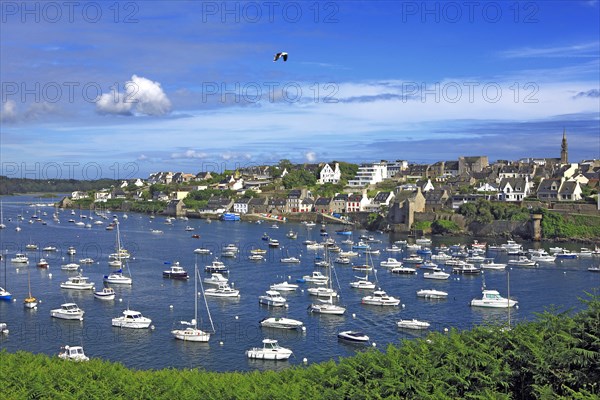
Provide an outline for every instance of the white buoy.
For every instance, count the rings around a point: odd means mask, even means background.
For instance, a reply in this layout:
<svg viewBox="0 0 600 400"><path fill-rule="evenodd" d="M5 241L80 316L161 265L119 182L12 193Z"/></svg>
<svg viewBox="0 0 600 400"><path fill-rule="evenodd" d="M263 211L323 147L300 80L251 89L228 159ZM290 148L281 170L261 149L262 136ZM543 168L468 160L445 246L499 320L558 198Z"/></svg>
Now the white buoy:
<svg viewBox="0 0 600 400"><path fill-rule="evenodd" d="M284 307L286 308L289 308L289 305L287 304L286 303Z"/></svg>
<svg viewBox="0 0 600 400"><path fill-rule="evenodd" d="M304 358L303 359L303 363L306 364L307 364L308 360L306 357Z"/></svg>
<svg viewBox="0 0 600 400"><path fill-rule="evenodd" d="M306 327L304 326L302 326L301 330L304 332L306 332Z"/></svg>
<svg viewBox="0 0 600 400"><path fill-rule="evenodd" d="M515 305L515 308L518 309L520 307L517 305Z"/></svg>
<svg viewBox="0 0 600 400"><path fill-rule="evenodd" d="M448 328L444 328L444 333L447 333L448 332Z"/></svg>
<svg viewBox="0 0 600 400"><path fill-rule="evenodd" d="M16 272L19 272L19 268L16 268Z"/></svg>
<svg viewBox="0 0 600 400"><path fill-rule="evenodd" d="M13 299L13 302L16 302L16 299Z"/></svg>
<svg viewBox="0 0 600 400"><path fill-rule="evenodd" d="M153 326L152 324L150 327L151 330L154 330L155 328L154 324Z"/></svg>
<svg viewBox="0 0 600 400"><path fill-rule="evenodd" d="M376 343L374 341L372 344L372 347L376 347Z"/></svg>
<svg viewBox="0 0 600 400"><path fill-rule="evenodd" d="M236 315L235 318L237 321L239 318L239 316Z"/></svg>
<svg viewBox="0 0 600 400"><path fill-rule="evenodd" d="M291 280L291 276L289 274L288 276L288 280Z"/></svg>
<svg viewBox="0 0 600 400"><path fill-rule="evenodd" d="M35 305L34 310L37 310L38 307L36 306Z"/></svg>
<svg viewBox="0 0 600 400"><path fill-rule="evenodd" d="M121 298L119 298L119 302L122 302L124 300Z"/></svg>
<svg viewBox="0 0 600 400"><path fill-rule="evenodd" d="M219 344L220 345L222 346L224 344L223 341L220 341Z"/></svg>
<svg viewBox="0 0 600 400"><path fill-rule="evenodd" d="M405 304L402 304L402 308L404 309L405 308Z"/></svg>
<svg viewBox="0 0 600 400"><path fill-rule="evenodd" d="M52 273L49 273L48 276L50 278L52 278Z"/></svg>
<svg viewBox="0 0 600 400"><path fill-rule="evenodd" d="M304 289L301 289L301 292L304 293Z"/></svg>
<svg viewBox="0 0 600 400"><path fill-rule="evenodd" d="M169 305L169 307L172 311L173 308L173 305Z"/></svg>
<svg viewBox="0 0 600 400"><path fill-rule="evenodd" d="M354 312L352 315L352 318L356 318L356 314Z"/></svg>

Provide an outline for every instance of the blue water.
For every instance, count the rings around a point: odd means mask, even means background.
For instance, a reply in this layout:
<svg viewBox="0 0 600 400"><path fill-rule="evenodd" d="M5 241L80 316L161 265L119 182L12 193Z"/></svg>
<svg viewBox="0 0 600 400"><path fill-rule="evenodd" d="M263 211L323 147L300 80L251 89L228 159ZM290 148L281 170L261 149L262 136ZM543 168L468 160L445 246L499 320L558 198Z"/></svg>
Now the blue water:
<svg viewBox="0 0 600 400"><path fill-rule="evenodd" d="M25 252L25 245L33 241L41 248L50 245L58 247L59 252L42 254L41 250L26 252L30 258L29 266L8 263L0 266L0 284L12 292L15 302L0 301L0 321L9 324L10 333L0 337L0 348L13 352L19 350L55 355L63 345L83 345L88 356L121 362L129 367L144 369L196 367L218 371L286 368L307 358L309 363L352 355L362 347L337 341L337 332L350 329L364 331L381 350L390 343L427 334L401 330L396 327L396 320L416 318L432 323L430 330L442 331L446 328L466 329L482 323L507 321L508 311L471 308L468 304L471 299L481 295L481 282L507 296L507 271L490 271L481 276L451 276L448 281L424 280L421 273L415 276L393 275L380 266L377 274L381 288L401 299L402 307L382 308L360 305L360 299L368 292L349 288L348 284L360 273L347 266L335 267L342 290L340 302L348 308L345 316L322 316L309 314L306 307L316 299L306 293L304 283L296 293L281 293L288 299L289 309L269 308L258 304L258 298L271 284L285 280L292 282L313 270L316 252L307 250L301 243L308 238L320 241L319 226L308 229L301 224L287 223L274 230L270 223L220 222L207 223L202 220L174 221L173 225L165 225L165 218L129 213L126 220L119 214L122 245L131 252L133 258L129 264L134 281L131 287L112 286L118 293L114 302L96 300L90 291L61 290L59 284L74 274L60 270L60 265L69 261L66 250L70 245L77 248L73 261L89 256L96 261L93 265L82 267L85 275L102 288L102 277L113 269L107 265L108 255L115 250L116 230L105 231L106 224L88 229L67 222L70 217L80 221L79 213L73 217L69 211L60 211L60 225L52 220L53 207L33 208L28 203L42 201L26 196L3 197L5 230L0 230L2 252L7 251L9 260L16 252ZM587 271L588 266L599 264L600 258L561 261L538 268L510 268L510 295L519 301L519 308L511 310L511 321L530 320L552 304L563 310L582 308L579 298L600 285L600 274ZM197 264L204 278L204 267L220 254L220 249L230 243L238 244L240 257L222 259L230 269L230 279L241 292L240 299L207 299L216 330L209 343L187 343L173 339L170 330L179 326L178 321L194 318L194 282L162 279L165 262L179 261L193 277L195 259L194 248L205 247L214 251L211 256L197 256ZM244 351L259 344L266 337L278 339L281 345L291 348L295 355L287 362L252 361L246 358ZM118 316L128 306L153 319L154 330L130 330L111 327L111 318ZM307 332L261 329L257 322L267 316L284 316L304 321ZM84 322L73 322L50 318L49 310L73 300L86 312ZM269 249L265 262L247 261L250 248L268 248L261 238L265 232L280 241L282 249ZM372 246L382 249L381 255L372 257L375 265L389 256L401 259L405 254L387 254L383 249L403 237L384 234L375 235L384 242ZM450 292L447 300L424 300L416 297L416 290L433 288ZM28 272L33 293L41 302L36 310L25 310L21 302L28 292ZM471 243L472 237L434 239L434 244ZM279 259L287 254L301 257L301 264L280 264ZM48 225L27 222L36 211L48 213L43 218ZM200 300L199 305L203 328L208 328L206 309ZM49 270L38 269L35 264L41 256L50 262ZM338 226L327 226L330 236L340 242L348 237L334 234ZM285 235L291 229L300 233L297 240L288 239ZM17 214L23 214L22 231L16 232ZM562 247L578 250L581 244L569 243ZM507 255L499 253L495 259L505 262ZM164 234L152 234L151 229L163 230ZM187 225L194 227L194 232L184 231ZM200 239L191 238L192 234L200 234Z"/></svg>

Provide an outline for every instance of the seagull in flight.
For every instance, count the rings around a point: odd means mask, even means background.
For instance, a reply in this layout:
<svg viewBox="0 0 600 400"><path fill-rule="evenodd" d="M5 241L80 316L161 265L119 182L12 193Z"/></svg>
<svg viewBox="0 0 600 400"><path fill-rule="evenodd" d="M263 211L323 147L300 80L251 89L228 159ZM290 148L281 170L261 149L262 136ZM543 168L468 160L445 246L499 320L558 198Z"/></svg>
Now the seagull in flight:
<svg viewBox="0 0 600 400"><path fill-rule="evenodd" d="M287 61L288 55L288 53L284 52L280 52L276 54L275 54L273 62L275 62L280 58L282 58L284 62Z"/></svg>

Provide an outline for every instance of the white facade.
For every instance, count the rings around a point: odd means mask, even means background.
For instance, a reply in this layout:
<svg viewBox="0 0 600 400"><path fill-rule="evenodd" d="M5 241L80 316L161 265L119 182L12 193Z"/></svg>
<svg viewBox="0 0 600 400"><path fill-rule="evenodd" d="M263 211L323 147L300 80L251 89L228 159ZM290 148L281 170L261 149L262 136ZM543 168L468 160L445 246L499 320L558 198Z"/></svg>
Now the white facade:
<svg viewBox="0 0 600 400"><path fill-rule="evenodd" d="M320 172L320 177L318 180L319 184L329 183L338 184L341 178L341 172L339 168L339 164L335 162L335 166L333 169L328 163L323 167Z"/></svg>
<svg viewBox="0 0 600 400"><path fill-rule="evenodd" d="M387 163L374 163L360 166L354 179L348 182L348 186L355 187L363 187L369 185L378 183L382 181L387 177Z"/></svg>
<svg viewBox="0 0 600 400"><path fill-rule="evenodd" d="M249 201L250 200L246 199L240 202L235 202L233 205L233 210L235 213L244 214L248 213L248 207Z"/></svg>

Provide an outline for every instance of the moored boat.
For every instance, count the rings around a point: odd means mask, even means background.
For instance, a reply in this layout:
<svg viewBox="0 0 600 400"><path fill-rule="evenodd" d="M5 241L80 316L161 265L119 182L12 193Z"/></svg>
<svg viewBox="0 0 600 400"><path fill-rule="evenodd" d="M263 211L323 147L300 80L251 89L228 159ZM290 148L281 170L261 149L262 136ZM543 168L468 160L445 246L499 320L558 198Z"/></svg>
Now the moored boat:
<svg viewBox="0 0 600 400"><path fill-rule="evenodd" d="M420 321L416 319L408 320L404 320L402 319L397 322L397 326L400 328L406 329L423 330L427 329L430 327L430 323L424 321Z"/></svg>
<svg viewBox="0 0 600 400"><path fill-rule="evenodd" d="M257 347L247 350L246 353L247 357L252 359L273 360L287 360L293 354L292 350L282 347L278 345L278 341L273 339L264 339L262 348Z"/></svg>
<svg viewBox="0 0 600 400"><path fill-rule="evenodd" d="M371 339L365 333L357 331L343 331L336 334L339 339L351 342L360 343L364 343L369 341Z"/></svg>

